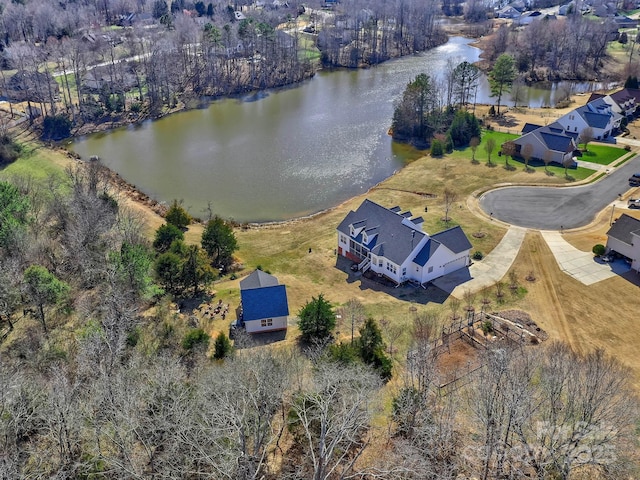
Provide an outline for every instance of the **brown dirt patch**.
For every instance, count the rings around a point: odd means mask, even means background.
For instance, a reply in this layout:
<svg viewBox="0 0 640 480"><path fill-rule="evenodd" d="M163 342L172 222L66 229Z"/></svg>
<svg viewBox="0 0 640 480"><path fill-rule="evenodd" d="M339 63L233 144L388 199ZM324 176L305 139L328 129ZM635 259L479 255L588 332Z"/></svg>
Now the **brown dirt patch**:
<svg viewBox="0 0 640 480"><path fill-rule="evenodd" d="M540 327L548 332L550 340L561 340L572 346L575 350L584 352L597 348L602 349L633 369L634 375L633 381L638 387L640 378L640 358L637 354L637 346L640 342L640 331L637 327L637 316L634 305L637 305L638 285L622 277L616 277L588 286L582 284L560 270L551 251L539 232L528 232L513 268L523 272L533 271L537 280L526 285L528 292L518 307L528 312Z"/></svg>

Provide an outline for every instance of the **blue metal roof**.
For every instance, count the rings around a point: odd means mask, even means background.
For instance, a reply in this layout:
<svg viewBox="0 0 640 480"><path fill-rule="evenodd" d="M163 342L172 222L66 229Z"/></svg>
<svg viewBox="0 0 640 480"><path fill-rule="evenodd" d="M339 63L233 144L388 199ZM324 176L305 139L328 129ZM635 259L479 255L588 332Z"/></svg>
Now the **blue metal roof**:
<svg viewBox="0 0 640 480"><path fill-rule="evenodd" d="M430 259L441 244L437 241L430 238L423 247L418 253L414 259L413 262L420 266L424 267L428 261Z"/></svg>
<svg viewBox="0 0 640 480"><path fill-rule="evenodd" d="M286 287L283 285L276 285L267 287L241 290L241 295L243 318L245 322L254 320L287 316L289 315Z"/></svg>

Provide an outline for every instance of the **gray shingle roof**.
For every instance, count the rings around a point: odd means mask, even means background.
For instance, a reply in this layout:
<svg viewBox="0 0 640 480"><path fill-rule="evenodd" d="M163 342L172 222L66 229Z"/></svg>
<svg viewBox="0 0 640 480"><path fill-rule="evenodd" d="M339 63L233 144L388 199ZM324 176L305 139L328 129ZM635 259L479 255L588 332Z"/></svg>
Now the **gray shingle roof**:
<svg viewBox="0 0 640 480"><path fill-rule="evenodd" d="M240 290L247 290L278 285L278 281L276 277L272 275L266 273L258 269L242 280L240 282Z"/></svg>
<svg viewBox="0 0 640 480"><path fill-rule="evenodd" d="M561 152L565 153L569 151L573 150L572 138L566 135L561 135L547 132L539 131L541 132L536 132L543 141L546 146L549 150Z"/></svg>
<svg viewBox="0 0 640 480"><path fill-rule="evenodd" d="M350 211L342 222L337 226L338 231L350 237L350 225L356 225L370 227L378 227L378 233L368 245L373 254L384 257L398 265L404 262L425 235L419 228L414 228L403 223L407 221L402 215L367 199L354 211ZM399 213L402 210L393 208Z"/></svg>
<svg viewBox="0 0 640 480"><path fill-rule="evenodd" d="M596 113L582 109L578 109L578 111L585 120L588 125L594 128L605 129L609 123L610 115L601 113Z"/></svg>
<svg viewBox="0 0 640 480"><path fill-rule="evenodd" d="M521 134L526 134L543 127L542 125L538 125L531 123L525 123L521 131Z"/></svg>
<svg viewBox="0 0 640 480"><path fill-rule="evenodd" d="M434 240L442 244L453 252L458 253L472 248L471 244L459 225L435 234L431 236L431 240Z"/></svg>
<svg viewBox="0 0 640 480"><path fill-rule="evenodd" d="M632 233L640 234L640 220L634 218L624 213L611 227L607 232L607 236L611 237L630 245L632 244Z"/></svg>

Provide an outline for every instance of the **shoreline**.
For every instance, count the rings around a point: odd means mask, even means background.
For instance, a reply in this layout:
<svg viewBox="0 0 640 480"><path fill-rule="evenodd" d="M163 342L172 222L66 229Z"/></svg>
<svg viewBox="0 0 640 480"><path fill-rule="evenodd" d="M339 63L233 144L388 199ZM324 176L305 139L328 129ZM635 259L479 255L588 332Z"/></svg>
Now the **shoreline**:
<svg viewBox="0 0 640 480"><path fill-rule="evenodd" d="M559 115L573 109L582 95L577 94L572 97L571 106L563 109L539 107L539 108L519 107L515 109L509 107L499 119L492 119L485 116L485 122L497 130L516 130L529 120L539 118L540 113L547 113L551 110ZM135 185L127 181L116 171L101 163L102 167L108 172L109 181L123 194L129 199L148 209L158 216L163 217L168 209L168 202L154 198ZM330 207L325 208L313 213L281 220L273 220L240 222L225 218L239 228L248 229L275 227L313 219L321 215L329 213L355 198L350 197ZM378 188L385 182L392 178L405 169L407 165L427 155L429 150L415 150L421 153L411 162L401 168L396 170L389 176L381 180L367 189L365 195ZM44 147L61 150L69 159L85 163L92 161L70 150L63 145L49 146L43 143ZM476 108L481 112L490 108L490 104L477 104ZM507 127L500 124L505 119L515 122ZM426 192L409 192L421 195L431 195ZM205 224L201 219L197 219L193 224ZM178 113L184 110L177 110L171 113ZM485 115L479 114L479 118Z"/></svg>

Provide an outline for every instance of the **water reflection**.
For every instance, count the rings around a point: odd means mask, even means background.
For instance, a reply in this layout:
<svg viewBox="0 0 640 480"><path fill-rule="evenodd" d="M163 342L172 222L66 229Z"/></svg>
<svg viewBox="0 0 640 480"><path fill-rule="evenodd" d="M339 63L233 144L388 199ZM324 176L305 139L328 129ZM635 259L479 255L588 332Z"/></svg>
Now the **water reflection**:
<svg viewBox="0 0 640 480"><path fill-rule="evenodd" d="M78 139L71 147L85 158L97 154L112 169L153 197L168 202L175 198L184 200L184 205L195 215L202 215L209 202L216 213L240 221L263 221L287 219L320 211L361 193L390 175L419 153L394 145L387 133L391 123L394 103L401 95L408 82L423 72L435 77L441 75L449 58L473 63L479 59L480 50L469 45L469 39L454 36L447 44L422 54L394 60L366 70L345 70L321 72L298 87L260 93L240 99L217 100L207 108L178 113L162 119ZM477 103L492 102L486 82L478 89Z"/></svg>

